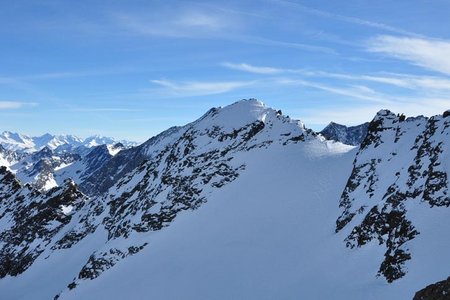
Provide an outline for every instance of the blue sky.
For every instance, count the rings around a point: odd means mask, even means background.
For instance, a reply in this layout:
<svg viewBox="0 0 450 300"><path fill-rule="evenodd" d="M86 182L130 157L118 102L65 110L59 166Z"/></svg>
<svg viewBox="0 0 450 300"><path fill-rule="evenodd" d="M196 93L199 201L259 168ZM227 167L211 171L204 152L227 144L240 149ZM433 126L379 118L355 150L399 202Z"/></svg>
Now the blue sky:
<svg viewBox="0 0 450 300"><path fill-rule="evenodd" d="M257 98L269 105L305 122L309 128L320 129L330 121L351 125L370 120L379 109L386 108L409 115L431 115L441 113L450 107L450 0L407 0L290 1L279 0L251 1L66 1L62 0L10 1L0 0L0 131L8 130L37 135L47 132L76 134L82 137L98 134L143 141L169 127L193 121L212 106L223 106L244 98Z"/></svg>

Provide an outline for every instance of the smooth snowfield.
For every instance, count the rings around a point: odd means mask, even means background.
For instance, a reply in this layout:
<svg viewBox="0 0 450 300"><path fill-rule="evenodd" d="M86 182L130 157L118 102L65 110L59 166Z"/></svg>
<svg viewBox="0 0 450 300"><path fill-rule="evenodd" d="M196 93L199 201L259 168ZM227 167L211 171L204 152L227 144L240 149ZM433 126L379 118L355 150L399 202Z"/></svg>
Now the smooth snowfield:
<svg viewBox="0 0 450 300"><path fill-rule="evenodd" d="M349 175L355 150L344 153L340 151L326 149L326 145L314 141L300 147L279 147L275 149L241 157L247 164L246 170L238 180L211 195L207 203L195 212L182 214L173 224L157 233L151 233L150 244L143 252L120 263L114 268L107 271L94 281L87 282L68 293L62 293L61 299L185 299L379 299L387 287L384 280L374 278L384 250L376 247L354 250L345 249L342 236L334 233L339 197ZM406 291L406 295L412 295L412 291ZM336 147L341 144L327 144Z"/></svg>
<svg viewBox="0 0 450 300"><path fill-rule="evenodd" d="M141 254L133 256L107 271L94 281L89 281L69 292L61 295L62 299L197 299L412 299L416 291L433 282L445 277L446 269L444 262L450 258L443 250L450 242L445 236L449 214L446 209L432 210L425 207L417 207L419 211L427 210L421 233L411 244L417 252L407 264L412 273L391 284L376 275L385 250L374 242L364 247L352 250L345 247L345 233L334 234L339 197L351 170L351 165L356 150L333 149L341 144L326 144L332 148L328 150L323 145L313 141L301 147L284 147L250 156L243 155L241 159L247 162L247 169L238 180L211 195L207 203L195 212L182 214L167 228L155 233L151 233L150 244ZM428 222L433 218L437 218L435 222Z"/></svg>

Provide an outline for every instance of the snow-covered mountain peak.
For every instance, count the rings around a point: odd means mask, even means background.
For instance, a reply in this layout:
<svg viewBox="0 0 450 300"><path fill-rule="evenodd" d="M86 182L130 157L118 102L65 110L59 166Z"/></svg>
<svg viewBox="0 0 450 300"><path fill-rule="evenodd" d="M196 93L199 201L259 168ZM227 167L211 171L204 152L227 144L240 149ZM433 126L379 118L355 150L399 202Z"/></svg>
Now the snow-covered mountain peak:
<svg viewBox="0 0 450 300"><path fill-rule="evenodd" d="M302 121L290 119L288 116L283 116L281 110L277 110L267 106L261 101L251 98L253 99L244 99L227 106L210 109L209 111L196 121L184 127L187 128L192 127L200 131L220 130L229 133L249 125L259 123L266 124L270 124L271 128L278 128L279 130L290 131L296 128L305 131L306 129Z"/></svg>
<svg viewBox="0 0 450 300"><path fill-rule="evenodd" d="M406 121L407 122L422 122L427 120L431 118L440 118L443 116L441 115L437 115L429 117L426 117L422 115L416 116L412 116L408 117L403 114L393 112L393 111L387 109L383 109L379 111L378 111L374 118L373 117L372 123L376 123L383 124L386 126L390 126L397 123Z"/></svg>
<svg viewBox="0 0 450 300"><path fill-rule="evenodd" d="M264 121L268 113L273 110L265 106L262 102L255 99L246 99L234 103L230 105L211 110L201 119L202 127L208 127L217 126L226 129L240 128L248 124L250 124L256 121Z"/></svg>
<svg viewBox="0 0 450 300"><path fill-rule="evenodd" d="M8 131L4 131L4 132L0 134L0 144L2 144L6 149L11 150L19 150L23 149L32 148L34 143L30 137L16 133L15 133Z"/></svg>
<svg viewBox="0 0 450 300"><path fill-rule="evenodd" d="M5 131L2 133L2 137L4 137L8 139L13 140L19 143L24 143L27 138L27 136L24 136L20 134L9 131Z"/></svg>
<svg viewBox="0 0 450 300"><path fill-rule="evenodd" d="M83 139L73 135L55 135L57 136L52 136L52 138L46 143L45 144L53 150L59 147L60 146L68 144L69 145L78 146L83 144Z"/></svg>
<svg viewBox="0 0 450 300"><path fill-rule="evenodd" d="M125 149L125 146L121 143L120 142L112 145L107 145L107 148L109 152L109 154L113 156L120 152L120 151Z"/></svg>
<svg viewBox="0 0 450 300"><path fill-rule="evenodd" d="M380 110L376 113L376 114L374 118L376 119L378 117L395 116L394 117L396 116L391 110L387 109L382 109Z"/></svg>

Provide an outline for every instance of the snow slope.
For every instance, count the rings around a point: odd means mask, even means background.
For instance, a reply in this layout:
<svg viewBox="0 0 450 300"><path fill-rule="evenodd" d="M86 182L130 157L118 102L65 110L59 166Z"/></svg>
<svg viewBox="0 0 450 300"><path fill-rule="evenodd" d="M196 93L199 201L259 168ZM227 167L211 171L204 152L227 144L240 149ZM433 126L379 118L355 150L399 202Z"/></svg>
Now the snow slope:
<svg viewBox="0 0 450 300"><path fill-rule="evenodd" d="M417 290L448 277L450 212L447 205L448 139L449 118L438 117L401 120L389 111L380 111L370 125L368 134L359 148L328 140L252 98L223 108L211 109L200 119L185 126L173 128L135 148L120 151L92 174L103 181L90 180L91 185L102 184L102 192L86 197L72 181L44 193L20 186L12 173L4 168L0 177L0 237L0 293L7 299L235 299L412 299ZM400 249L412 255L404 261L389 260L388 266L399 272L379 272L388 255ZM33 213L22 220L29 208ZM37 206L47 213L40 215ZM380 210L376 215L373 206Z"/></svg>
<svg viewBox="0 0 450 300"><path fill-rule="evenodd" d="M198 211L180 216L167 228L157 233L149 233L150 245L139 254L119 263L97 279L61 295L61 299L140 299L143 295L157 299L395 299L412 299L415 292L430 283L446 277L449 271L446 262L450 261L448 229L450 225L450 212L446 207L434 212L427 207L417 207L415 214L421 217L413 222L421 229L421 234L410 246L414 256L408 267L408 276L388 285L383 277L376 277L376 273L383 258L384 249L374 243L367 248L353 249L346 248L344 244L345 233L334 233L339 197L348 175L355 150L338 148L324 149L323 145L311 144L298 147L279 148L256 155L251 154L240 157L247 165L247 171L238 179L217 193L212 194L206 204Z"/></svg>
<svg viewBox="0 0 450 300"><path fill-rule="evenodd" d="M246 171L235 181L209 197L208 202L197 211L180 216L167 228L157 233L149 233L150 245L140 254L107 271L95 281L89 282L70 292L61 294L61 299L139 299L142 294L157 299L328 299L341 289L341 295L362 295L357 291L363 286L353 283L342 286L342 276L352 279L352 270L344 266L350 257L341 240L334 233L334 219L338 211L339 192L345 184L345 177L338 174L349 174L354 152L335 144L326 145L313 141L306 145L298 146L276 147L262 153L246 153L239 157L240 162L246 162ZM370 275L370 264L363 269ZM361 281L369 279L374 277L369 275ZM324 290L321 285L329 287Z"/></svg>

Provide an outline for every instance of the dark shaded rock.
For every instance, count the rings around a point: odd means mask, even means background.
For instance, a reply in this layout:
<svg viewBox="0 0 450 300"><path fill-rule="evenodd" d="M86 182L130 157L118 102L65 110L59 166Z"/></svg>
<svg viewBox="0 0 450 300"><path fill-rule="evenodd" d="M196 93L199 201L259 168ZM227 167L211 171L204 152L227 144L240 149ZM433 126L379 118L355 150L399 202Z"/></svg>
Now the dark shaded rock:
<svg viewBox="0 0 450 300"><path fill-rule="evenodd" d="M449 300L450 298L450 277L446 278L448 279L429 285L423 289L417 292L414 297L413 300Z"/></svg>
<svg viewBox="0 0 450 300"><path fill-rule="evenodd" d="M320 133L327 139L341 142L345 144L352 145L356 146L361 144L365 137L368 131L369 123L365 123L360 125L348 127L346 126L332 122L324 128Z"/></svg>
<svg viewBox="0 0 450 300"><path fill-rule="evenodd" d="M450 110L448 110L443 113L443 117L445 118L449 116L450 116Z"/></svg>

